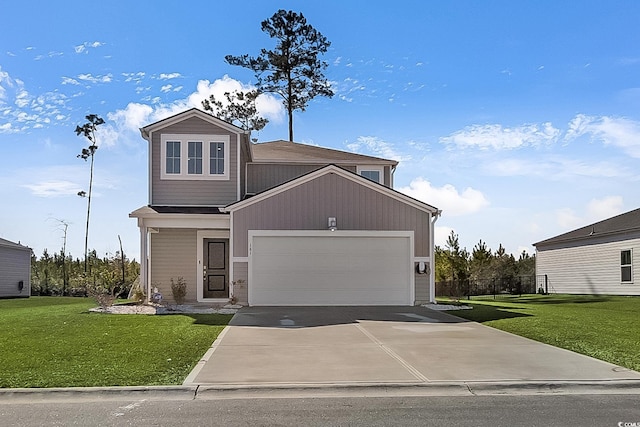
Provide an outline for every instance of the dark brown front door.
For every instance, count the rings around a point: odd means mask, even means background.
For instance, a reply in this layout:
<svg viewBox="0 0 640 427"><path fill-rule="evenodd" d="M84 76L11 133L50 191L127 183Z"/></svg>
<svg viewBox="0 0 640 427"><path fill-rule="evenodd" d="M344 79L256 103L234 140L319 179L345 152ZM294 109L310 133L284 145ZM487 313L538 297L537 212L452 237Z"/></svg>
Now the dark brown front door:
<svg viewBox="0 0 640 427"><path fill-rule="evenodd" d="M204 256L203 258L205 262L203 268L203 298L229 298L229 283L228 285L229 271L228 240L224 239L204 239Z"/></svg>

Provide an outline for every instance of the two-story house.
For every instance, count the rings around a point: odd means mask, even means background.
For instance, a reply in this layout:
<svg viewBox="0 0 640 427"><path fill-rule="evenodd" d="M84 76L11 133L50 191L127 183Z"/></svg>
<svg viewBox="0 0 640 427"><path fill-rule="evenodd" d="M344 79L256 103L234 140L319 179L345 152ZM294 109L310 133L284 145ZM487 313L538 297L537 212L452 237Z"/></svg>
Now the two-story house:
<svg viewBox="0 0 640 427"><path fill-rule="evenodd" d="M396 161L296 143L278 141L254 144L247 132L197 109L192 109L141 128L141 133L149 148L149 204L132 212L129 216L138 219L141 250L141 281L149 295L156 286L167 301L172 302L171 281L183 277L188 286L187 303L213 304L227 303L232 295L241 303L252 305L410 305L434 301L434 224L441 213L438 209L392 189Z"/></svg>

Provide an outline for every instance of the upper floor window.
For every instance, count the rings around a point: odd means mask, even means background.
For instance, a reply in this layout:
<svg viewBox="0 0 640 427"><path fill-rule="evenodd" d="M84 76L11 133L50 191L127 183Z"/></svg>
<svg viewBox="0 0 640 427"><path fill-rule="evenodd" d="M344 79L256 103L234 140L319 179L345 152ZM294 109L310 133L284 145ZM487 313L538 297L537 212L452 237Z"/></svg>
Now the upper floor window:
<svg viewBox="0 0 640 427"><path fill-rule="evenodd" d="M188 141L188 174L192 174L202 175L202 141Z"/></svg>
<svg viewBox="0 0 640 427"><path fill-rule="evenodd" d="M621 250L621 282L626 283L633 283L632 262L632 250Z"/></svg>
<svg viewBox="0 0 640 427"><path fill-rule="evenodd" d="M180 174L180 156L181 152L180 147L180 141L166 141L166 174Z"/></svg>
<svg viewBox="0 0 640 427"><path fill-rule="evenodd" d="M225 160L224 143L218 142L211 142L209 151L210 155L210 165L209 169L211 173L224 174L225 168Z"/></svg>
<svg viewBox="0 0 640 427"><path fill-rule="evenodd" d="M229 180L229 163L230 139L228 135L165 134L164 134L161 138L161 179L190 180Z"/></svg>
<svg viewBox="0 0 640 427"><path fill-rule="evenodd" d="M366 178L375 182L383 184L384 183L383 178L383 167L373 166L357 166L357 173L362 176Z"/></svg>

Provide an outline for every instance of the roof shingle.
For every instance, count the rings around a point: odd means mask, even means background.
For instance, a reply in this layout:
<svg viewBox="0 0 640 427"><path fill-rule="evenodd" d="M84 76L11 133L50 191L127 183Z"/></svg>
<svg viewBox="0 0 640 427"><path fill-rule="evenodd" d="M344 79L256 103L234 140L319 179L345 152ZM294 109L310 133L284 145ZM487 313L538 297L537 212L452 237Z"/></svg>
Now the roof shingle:
<svg viewBox="0 0 640 427"><path fill-rule="evenodd" d="M397 161L338 150L304 144L280 140L255 144L252 145L253 162L295 162L318 163L351 164L371 164L398 165Z"/></svg>
<svg viewBox="0 0 640 427"><path fill-rule="evenodd" d="M587 240L607 235L636 231L640 231L640 208L628 212L577 229L545 240L532 244L535 246L542 246L556 243L579 240Z"/></svg>

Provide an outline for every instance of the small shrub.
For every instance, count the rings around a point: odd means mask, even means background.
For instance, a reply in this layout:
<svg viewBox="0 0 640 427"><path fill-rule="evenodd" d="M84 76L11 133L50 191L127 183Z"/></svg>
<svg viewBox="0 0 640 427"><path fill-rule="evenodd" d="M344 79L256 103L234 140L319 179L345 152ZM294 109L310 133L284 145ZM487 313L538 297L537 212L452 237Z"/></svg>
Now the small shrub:
<svg viewBox="0 0 640 427"><path fill-rule="evenodd" d="M170 279L173 296L176 304L180 305L184 304L185 299L186 295L187 287L186 283L183 277L179 277L175 282L173 278Z"/></svg>

